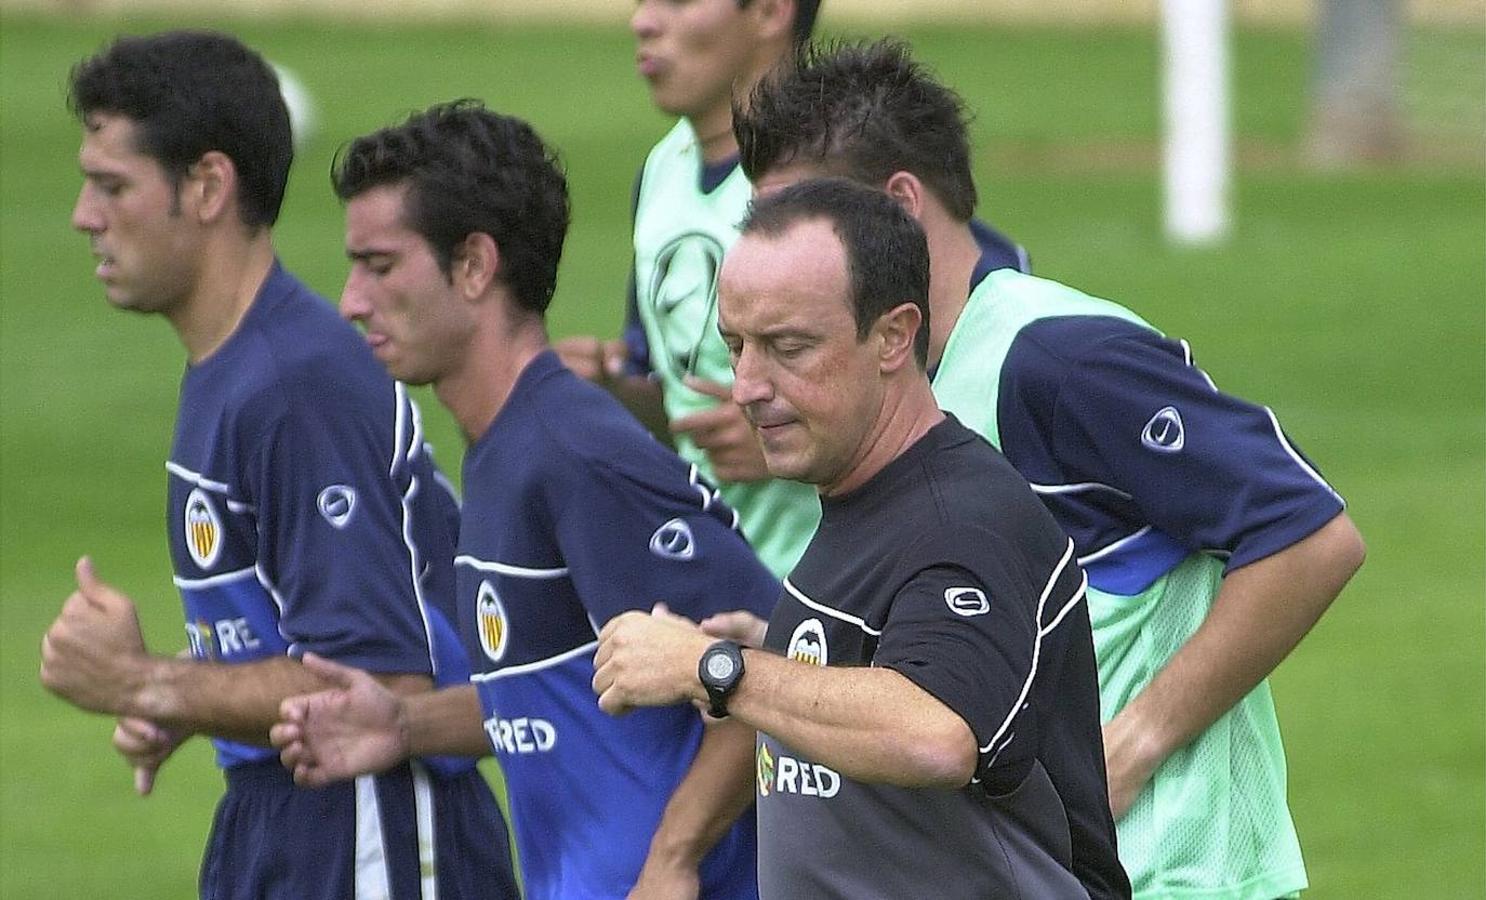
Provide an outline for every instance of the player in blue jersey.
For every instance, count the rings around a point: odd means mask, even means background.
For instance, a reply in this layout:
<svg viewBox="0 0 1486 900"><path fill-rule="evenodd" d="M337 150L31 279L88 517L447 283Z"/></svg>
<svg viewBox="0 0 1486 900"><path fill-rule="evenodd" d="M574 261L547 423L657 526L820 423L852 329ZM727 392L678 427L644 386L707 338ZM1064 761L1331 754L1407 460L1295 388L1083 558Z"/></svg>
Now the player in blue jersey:
<svg viewBox="0 0 1486 900"><path fill-rule="evenodd" d="M976 199L959 99L914 64L901 44L885 43L814 50L760 85L734 115L744 169L763 192L821 173L840 174L889 192L925 226L932 257L930 364L938 403L1004 451L1072 537L1090 580L1089 600L1099 661L1111 804L1118 819L1121 856L1139 898L1274 898L1303 889L1307 881L1285 797L1285 762L1266 678L1321 616L1360 564L1364 547L1338 496L1282 432L1272 411L1216 390L1183 342L1167 338L1124 308L1053 282L990 266L968 217Z"/></svg>
<svg viewBox="0 0 1486 900"><path fill-rule="evenodd" d="M641 428L610 395L566 370L548 345L545 322L569 215L565 180L540 138L525 123L464 100L412 116L406 123L355 140L340 156L333 180L346 205L348 274L341 313L361 324L378 357L398 379L430 384L469 440L457 566L460 632L477 670L472 685L401 698L350 668L309 663L338 683L339 689L288 701L273 737L298 780L313 785L390 765L410 753L497 754L506 777L526 896L536 898L655 896L753 897L755 893L754 838L746 787L754 733L734 722L707 726L686 704L615 720L601 713L590 690L597 629L619 613L663 604L696 619L739 603L761 614L772 608L779 586L738 534L734 512L698 474Z"/></svg>
<svg viewBox="0 0 1486 900"><path fill-rule="evenodd" d="M73 213L73 226L88 235L108 301L117 308L161 315L173 326L187 353L175 434L168 462L167 534L185 610L190 659L149 655L130 599L98 579L86 557L77 566L78 587L43 640L41 680L49 689L85 710L118 715L115 746L136 768L137 788L148 794L157 769L185 735L211 735L228 787L218 807L200 877L202 898L478 898L516 896L502 818L488 787L469 760L419 759L323 792L298 788L279 765L267 738L282 699L323 685L297 658L309 651L369 670L390 690L407 694L467 678L468 665L452 629L456 509L424 445L416 409L336 311L279 266L271 239L292 159L289 119L273 72L257 54L228 36L206 32L172 32L118 41L73 69L69 104L84 126L80 162L85 181Z"/></svg>
<svg viewBox="0 0 1486 900"><path fill-rule="evenodd" d="M680 119L648 155L635 185L632 271L623 340L569 338L557 344L565 362L576 371L613 389L643 421L661 423L657 431L672 438L680 456L698 465L740 513L743 530L765 563L780 576L790 570L814 531L819 511L809 487L769 478L756 443L738 406L727 397L731 378L725 348L716 335L716 274L724 251L735 239L752 190L740 167L731 125L733 100L810 36L819 7L817 0L647 0L638 4L630 22L637 44L637 65L657 108ZM1026 269L1026 256L1017 245L986 226L983 230L1000 255L995 264Z"/></svg>

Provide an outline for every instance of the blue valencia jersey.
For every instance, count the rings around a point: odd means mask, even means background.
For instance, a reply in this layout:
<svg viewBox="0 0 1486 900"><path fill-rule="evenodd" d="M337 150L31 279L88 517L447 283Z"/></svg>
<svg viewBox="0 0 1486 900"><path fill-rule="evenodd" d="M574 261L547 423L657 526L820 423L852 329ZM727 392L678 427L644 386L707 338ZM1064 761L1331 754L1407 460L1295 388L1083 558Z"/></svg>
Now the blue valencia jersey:
<svg viewBox="0 0 1486 900"><path fill-rule="evenodd" d="M453 552L458 526L458 507L431 462L415 406L380 366L354 328L276 263L236 331L214 354L185 371L168 471L167 529L192 655L231 665L309 651L371 672L429 674L440 684L461 683L470 672L453 627ZM275 750L215 738L218 763L224 767L276 758ZM471 762L440 761L443 768L469 769Z"/></svg>
<svg viewBox="0 0 1486 900"><path fill-rule="evenodd" d="M602 713L591 687L597 632L608 619L625 610L649 610L658 600L692 620L739 607L767 617L780 588L735 530L737 517L696 471L653 439L607 392L572 375L549 350L528 364L488 431L469 448L465 461L465 495L456 568L462 633L485 715L485 731L505 773L527 898L624 897L640 871L662 811L694 758L705 726L690 705L636 711L619 719ZM752 816L745 815L727 833L700 866L703 897L755 897L755 846Z"/></svg>

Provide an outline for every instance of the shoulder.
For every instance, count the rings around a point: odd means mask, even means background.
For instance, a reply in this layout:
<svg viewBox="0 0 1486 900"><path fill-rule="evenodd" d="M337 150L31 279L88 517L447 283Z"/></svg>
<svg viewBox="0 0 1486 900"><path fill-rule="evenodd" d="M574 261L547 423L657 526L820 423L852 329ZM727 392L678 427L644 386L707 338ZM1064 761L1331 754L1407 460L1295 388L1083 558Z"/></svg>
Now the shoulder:
<svg viewBox="0 0 1486 900"><path fill-rule="evenodd" d="M646 157L637 186L643 191L645 182L655 182L658 173L671 169L685 159L696 155L694 131L685 119L680 119L663 138L652 147Z"/></svg>
<svg viewBox="0 0 1486 900"><path fill-rule="evenodd" d="M306 418L320 422L367 416L391 418L395 413L394 384L354 327L340 318L329 302L295 280L291 288L271 298L247 321L242 375L244 412L259 421Z"/></svg>
<svg viewBox="0 0 1486 900"><path fill-rule="evenodd" d="M539 464L566 469L580 476L602 472L604 477L643 466L667 455L667 451L607 391L575 375L550 359L529 385L511 417L508 433L527 432L528 452L546 454Z"/></svg>
<svg viewBox="0 0 1486 900"><path fill-rule="evenodd" d="M1061 532L1026 481L988 441L953 420L947 429L953 436L923 461L926 481L933 498L936 519L924 527L914 541L915 555L943 555L941 562L967 564L1001 556L1061 552ZM931 560L920 558L916 564L933 564Z"/></svg>
<svg viewBox="0 0 1486 900"><path fill-rule="evenodd" d="M1008 349L1005 365L1009 386L1021 382L1060 383L1070 376L1089 376L1100 367L1123 360L1133 354L1168 359L1173 364L1184 365L1185 344L1169 340L1140 320L1104 314L1092 310L1044 316L1030 321L1018 330Z"/></svg>

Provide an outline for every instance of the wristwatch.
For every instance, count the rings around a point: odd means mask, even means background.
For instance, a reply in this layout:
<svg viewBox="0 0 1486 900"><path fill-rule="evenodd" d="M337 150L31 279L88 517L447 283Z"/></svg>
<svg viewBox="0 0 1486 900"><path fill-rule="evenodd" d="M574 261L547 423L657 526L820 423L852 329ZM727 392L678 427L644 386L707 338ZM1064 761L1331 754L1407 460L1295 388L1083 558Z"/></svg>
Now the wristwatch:
<svg viewBox="0 0 1486 900"><path fill-rule="evenodd" d="M728 716L727 701L740 682L744 674L744 662L739 644L729 640L719 640L709 646L700 657L698 668L698 676L707 693L709 701L708 714L716 718L722 718Z"/></svg>

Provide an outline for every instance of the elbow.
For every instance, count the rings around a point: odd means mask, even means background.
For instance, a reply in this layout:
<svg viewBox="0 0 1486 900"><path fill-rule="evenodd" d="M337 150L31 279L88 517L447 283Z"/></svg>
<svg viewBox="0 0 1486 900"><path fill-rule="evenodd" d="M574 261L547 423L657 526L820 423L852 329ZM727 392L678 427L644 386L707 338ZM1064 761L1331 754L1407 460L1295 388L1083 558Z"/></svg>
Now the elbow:
<svg viewBox="0 0 1486 900"><path fill-rule="evenodd" d="M1365 543L1359 531L1349 517L1343 514L1336 520L1335 533L1332 537L1330 552L1333 569L1338 581L1338 590L1350 580L1360 568L1365 560L1367 551Z"/></svg>
<svg viewBox="0 0 1486 900"><path fill-rule="evenodd" d="M950 716L954 720L909 736L904 748L905 782L903 786L948 789L958 789L968 784L974 775L979 759L978 747L974 736L966 723L957 716Z"/></svg>

